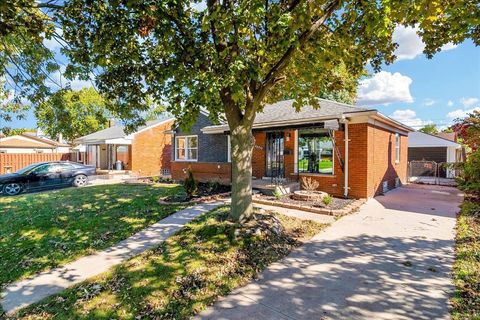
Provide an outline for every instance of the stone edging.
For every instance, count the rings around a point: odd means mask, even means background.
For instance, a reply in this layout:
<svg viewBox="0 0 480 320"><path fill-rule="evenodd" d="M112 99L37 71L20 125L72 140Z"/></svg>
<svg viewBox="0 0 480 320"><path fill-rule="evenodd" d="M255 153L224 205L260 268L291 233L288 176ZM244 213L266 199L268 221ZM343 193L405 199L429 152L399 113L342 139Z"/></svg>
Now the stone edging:
<svg viewBox="0 0 480 320"><path fill-rule="evenodd" d="M162 205L193 205L201 203L207 203L209 202L221 200L225 198L230 196L231 192L223 192L225 193L220 193L208 196L204 196L200 198L196 198L192 200L183 202L174 202L166 201L160 198L157 202Z"/></svg>
<svg viewBox="0 0 480 320"><path fill-rule="evenodd" d="M285 203L274 201L256 198L255 197L251 200L255 203L262 204L290 209L294 209L309 212L318 214L322 214L334 216L338 216L339 217L353 212L359 208L363 204L366 202L366 199L358 199L341 209L315 208L317 207L306 206L296 205L298 204Z"/></svg>

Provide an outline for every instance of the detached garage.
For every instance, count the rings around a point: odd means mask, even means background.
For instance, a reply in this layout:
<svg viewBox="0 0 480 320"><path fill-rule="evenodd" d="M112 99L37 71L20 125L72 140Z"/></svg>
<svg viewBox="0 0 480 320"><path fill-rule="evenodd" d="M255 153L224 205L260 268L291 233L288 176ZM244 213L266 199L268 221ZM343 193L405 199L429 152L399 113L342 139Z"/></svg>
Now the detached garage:
<svg viewBox="0 0 480 320"><path fill-rule="evenodd" d="M461 145L453 141L433 135L420 132L410 132L408 138L408 161L433 161L437 163L452 163L461 161L461 152L462 148ZM447 178L451 175L448 171L443 173Z"/></svg>

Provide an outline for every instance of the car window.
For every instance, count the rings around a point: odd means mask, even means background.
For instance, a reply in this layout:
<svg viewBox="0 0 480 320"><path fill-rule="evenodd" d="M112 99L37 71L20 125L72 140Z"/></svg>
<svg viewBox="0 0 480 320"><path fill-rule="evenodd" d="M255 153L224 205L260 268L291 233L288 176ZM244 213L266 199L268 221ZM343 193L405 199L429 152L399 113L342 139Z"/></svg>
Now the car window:
<svg viewBox="0 0 480 320"><path fill-rule="evenodd" d="M34 168L38 167L38 164L32 164L28 166L21 169L16 172L16 173L23 174L28 172Z"/></svg>
<svg viewBox="0 0 480 320"><path fill-rule="evenodd" d="M56 165L56 170L54 171L59 171L64 172L73 170L73 166L69 164L68 164L61 163Z"/></svg>
<svg viewBox="0 0 480 320"><path fill-rule="evenodd" d="M32 170L31 173L38 174L48 173L50 169L51 165L47 164L46 165L42 165Z"/></svg>
<svg viewBox="0 0 480 320"><path fill-rule="evenodd" d="M60 172L64 172L72 170L72 166L68 164L56 163L55 164L51 164L48 170L48 172L53 173Z"/></svg>

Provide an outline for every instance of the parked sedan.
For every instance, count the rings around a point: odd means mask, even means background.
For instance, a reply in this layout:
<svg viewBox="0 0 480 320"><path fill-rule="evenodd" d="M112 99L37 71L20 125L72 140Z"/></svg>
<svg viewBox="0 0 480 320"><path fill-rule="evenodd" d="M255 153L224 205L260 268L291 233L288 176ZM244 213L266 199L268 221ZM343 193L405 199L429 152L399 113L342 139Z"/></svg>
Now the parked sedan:
<svg viewBox="0 0 480 320"><path fill-rule="evenodd" d="M78 187L85 186L88 182L88 176L95 174L96 170L94 166L89 166L71 162L43 162L30 165L14 173L10 174L0 175L0 193L11 196L16 195L24 191L34 191L65 186L73 186Z"/></svg>

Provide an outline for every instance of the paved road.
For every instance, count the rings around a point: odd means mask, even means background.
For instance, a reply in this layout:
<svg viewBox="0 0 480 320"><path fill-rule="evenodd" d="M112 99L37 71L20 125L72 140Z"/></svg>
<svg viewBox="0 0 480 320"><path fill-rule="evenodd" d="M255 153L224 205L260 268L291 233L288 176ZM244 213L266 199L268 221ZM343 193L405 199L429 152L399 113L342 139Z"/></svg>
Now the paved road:
<svg viewBox="0 0 480 320"><path fill-rule="evenodd" d="M341 219L283 260L269 267L258 280L238 289L198 316L203 319L448 319L448 297L454 288L450 276L453 254L455 214L462 199L462 194L455 188L435 186L408 185L371 200L366 203L359 212Z"/></svg>

